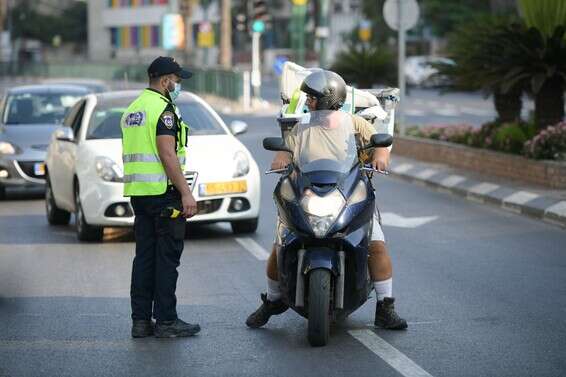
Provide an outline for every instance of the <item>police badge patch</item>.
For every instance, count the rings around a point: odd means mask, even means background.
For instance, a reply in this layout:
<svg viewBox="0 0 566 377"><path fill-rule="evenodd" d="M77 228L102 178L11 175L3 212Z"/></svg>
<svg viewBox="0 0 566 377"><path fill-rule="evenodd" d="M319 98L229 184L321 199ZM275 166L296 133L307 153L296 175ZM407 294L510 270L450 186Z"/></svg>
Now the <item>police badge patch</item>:
<svg viewBox="0 0 566 377"><path fill-rule="evenodd" d="M162 113L161 118L162 122L163 122L167 129L172 129L174 125L174 115L173 113L169 111L166 111Z"/></svg>

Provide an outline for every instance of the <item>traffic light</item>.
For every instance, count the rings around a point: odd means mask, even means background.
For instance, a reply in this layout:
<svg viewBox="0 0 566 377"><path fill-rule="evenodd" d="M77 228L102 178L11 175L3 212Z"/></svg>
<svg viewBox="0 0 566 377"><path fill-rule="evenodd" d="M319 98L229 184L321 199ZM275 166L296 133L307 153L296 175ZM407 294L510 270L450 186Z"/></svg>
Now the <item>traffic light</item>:
<svg viewBox="0 0 566 377"><path fill-rule="evenodd" d="M252 29L261 30L262 26L266 29L270 29L272 22L272 17L268 11L267 5L265 0L253 0L252 7ZM255 23L255 29L253 23L257 21L262 21L263 25L260 23Z"/></svg>
<svg viewBox="0 0 566 377"><path fill-rule="evenodd" d="M235 27L238 32L245 32L247 29L247 23L248 19L247 14L243 11L241 11L235 14Z"/></svg>

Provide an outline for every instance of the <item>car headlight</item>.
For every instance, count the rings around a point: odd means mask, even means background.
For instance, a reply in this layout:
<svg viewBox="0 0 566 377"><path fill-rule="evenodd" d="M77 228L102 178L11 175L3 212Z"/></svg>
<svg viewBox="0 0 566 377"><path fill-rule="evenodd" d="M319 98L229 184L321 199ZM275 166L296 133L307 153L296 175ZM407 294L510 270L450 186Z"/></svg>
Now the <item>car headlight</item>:
<svg viewBox="0 0 566 377"><path fill-rule="evenodd" d="M0 154L11 155L12 155L16 153L16 148L11 144L7 142L0 142Z"/></svg>
<svg viewBox="0 0 566 377"><path fill-rule="evenodd" d="M96 171L99 177L105 181L112 182L123 182L123 173L120 167L110 158L101 156L96 158L95 165Z"/></svg>
<svg viewBox="0 0 566 377"><path fill-rule="evenodd" d="M233 176L235 178L243 176L247 174L248 174L250 166L248 157L247 157L246 153L242 152L243 151L239 151L234 154L234 158L235 168Z"/></svg>
<svg viewBox="0 0 566 377"><path fill-rule="evenodd" d="M335 221L345 205L345 200L342 194L336 189L323 197L317 195L311 190L307 188L301 201L301 207L306 212L308 221L315 236L321 238L325 236Z"/></svg>
<svg viewBox="0 0 566 377"><path fill-rule="evenodd" d="M350 196L348 201L349 205L351 205L359 203L365 201L367 198L367 190L366 185L364 181L360 180L356 186L354 190Z"/></svg>

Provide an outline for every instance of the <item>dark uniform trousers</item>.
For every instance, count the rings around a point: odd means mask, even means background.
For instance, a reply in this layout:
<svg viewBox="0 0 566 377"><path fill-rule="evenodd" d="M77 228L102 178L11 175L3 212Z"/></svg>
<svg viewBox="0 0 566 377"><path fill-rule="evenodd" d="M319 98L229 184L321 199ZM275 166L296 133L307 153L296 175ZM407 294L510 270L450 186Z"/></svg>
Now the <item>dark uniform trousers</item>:
<svg viewBox="0 0 566 377"><path fill-rule="evenodd" d="M174 219L160 216L163 209L170 207L181 209L181 196L174 188L169 187L165 194L157 196L138 196L130 197L135 216L134 228L136 245L135 257L133 263L131 285L131 292L132 320L150 320L152 316L159 321L169 321L177 319L175 290L178 277L177 267L179 266L184 244L185 225L185 219L181 217Z"/></svg>

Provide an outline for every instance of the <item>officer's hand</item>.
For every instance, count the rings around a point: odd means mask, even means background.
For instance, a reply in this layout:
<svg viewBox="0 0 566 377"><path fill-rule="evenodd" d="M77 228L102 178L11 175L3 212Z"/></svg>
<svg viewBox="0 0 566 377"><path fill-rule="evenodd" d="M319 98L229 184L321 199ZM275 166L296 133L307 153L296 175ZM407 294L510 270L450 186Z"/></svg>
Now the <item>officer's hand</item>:
<svg viewBox="0 0 566 377"><path fill-rule="evenodd" d="M182 204L183 210L182 214L185 218L189 218L194 216L197 212L197 204L194 198L191 193L182 196L181 201L182 199Z"/></svg>
<svg viewBox="0 0 566 377"><path fill-rule="evenodd" d="M291 163L291 159L289 153L285 152L278 152L273 160L271 165L271 169L274 170L282 169L289 165Z"/></svg>

